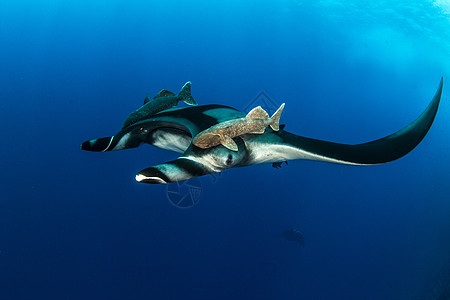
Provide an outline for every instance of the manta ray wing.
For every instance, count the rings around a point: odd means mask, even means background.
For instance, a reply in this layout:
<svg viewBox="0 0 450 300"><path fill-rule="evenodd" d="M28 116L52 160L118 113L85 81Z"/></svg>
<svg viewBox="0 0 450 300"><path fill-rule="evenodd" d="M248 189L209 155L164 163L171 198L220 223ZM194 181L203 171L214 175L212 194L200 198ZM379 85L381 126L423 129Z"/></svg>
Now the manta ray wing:
<svg viewBox="0 0 450 300"><path fill-rule="evenodd" d="M353 145L343 144L308 138L296 135L283 130L278 133L272 133L264 136L258 137L248 142L250 149L257 149L251 154L249 164L255 164L300 159L314 160L321 161L344 164L361 165L372 165L386 163L398 159L402 157L411 151L423 140L430 128L435 118L441 98L443 83L442 78L433 99L423 113L413 122L399 131L380 139L361 144Z"/></svg>

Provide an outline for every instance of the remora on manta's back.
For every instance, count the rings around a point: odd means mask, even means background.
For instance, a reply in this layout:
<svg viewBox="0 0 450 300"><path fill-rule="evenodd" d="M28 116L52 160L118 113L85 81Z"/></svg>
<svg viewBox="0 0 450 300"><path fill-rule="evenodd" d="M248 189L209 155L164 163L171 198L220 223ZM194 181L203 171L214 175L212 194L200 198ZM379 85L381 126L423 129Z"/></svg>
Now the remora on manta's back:
<svg viewBox="0 0 450 300"><path fill-rule="evenodd" d="M193 105L194 106L198 105L194 99L191 94L191 83L189 80L181 89L178 95L176 95L172 92L165 89L161 90L151 101L147 95L141 107L130 114L126 119L123 124L122 129L134 124L147 118L157 113L168 109L177 106L179 101L182 101L189 105Z"/></svg>
<svg viewBox="0 0 450 300"><path fill-rule="evenodd" d="M214 125L196 135L193 140L193 144L198 147L205 149L220 145L220 144L233 151L238 151L238 146L233 140L233 138L246 134L264 134L266 126L270 126L275 131L279 131L279 122L281 114L285 105L284 102L270 118L266 111L259 106L253 109L243 118L234 119Z"/></svg>

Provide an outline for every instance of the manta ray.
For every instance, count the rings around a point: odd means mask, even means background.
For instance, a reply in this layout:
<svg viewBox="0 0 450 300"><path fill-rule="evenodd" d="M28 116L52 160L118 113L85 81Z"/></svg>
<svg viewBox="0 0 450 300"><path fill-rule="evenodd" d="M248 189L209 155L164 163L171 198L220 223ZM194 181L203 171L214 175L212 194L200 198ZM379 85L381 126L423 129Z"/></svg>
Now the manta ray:
<svg viewBox="0 0 450 300"><path fill-rule="evenodd" d="M303 137L286 131L281 125L277 132L268 126L263 134L245 134L232 138L238 149L234 151L220 145L205 149L194 146L191 140L199 133L217 124L235 119L245 118L246 114L234 108L217 104L172 108L150 115L146 118L123 128L113 136L84 141L81 146L83 150L100 152L120 150L138 147L143 144L148 144L161 148L182 153L177 159L144 169L136 174L136 180L143 183L156 184L170 183L219 172L232 168L267 163L279 163L285 161L302 159L349 165L375 165L390 162L400 158L412 151L422 140L429 130L435 118L441 97L443 82L442 77L434 97L425 110L415 121L397 132L376 140L360 144L350 145Z"/></svg>
<svg viewBox="0 0 450 300"><path fill-rule="evenodd" d="M285 239L289 241L294 241L298 243L303 246L304 246L304 237L302 233L299 230L295 229L290 229L283 231L283 233L282 234Z"/></svg>

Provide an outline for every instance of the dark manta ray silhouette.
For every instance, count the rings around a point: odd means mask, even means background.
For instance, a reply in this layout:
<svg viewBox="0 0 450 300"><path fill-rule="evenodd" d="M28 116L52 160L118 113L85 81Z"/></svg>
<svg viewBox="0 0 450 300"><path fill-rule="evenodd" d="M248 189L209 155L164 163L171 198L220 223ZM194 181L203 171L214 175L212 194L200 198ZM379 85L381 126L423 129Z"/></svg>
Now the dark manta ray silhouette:
<svg viewBox="0 0 450 300"><path fill-rule="evenodd" d="M289 241L293 241L297 242L301 245L304 246L304 237L302 233L299 230L295 229L287 229L289 230L285 230L282 234L285 239Z"/></svg>
<svg viewBox="0 0 450 300"><path fill-rule="evenodd" d="M258 164L279 162L298 159L303 159L353 165L372 165L386 163L400 158L408 153L418 145L426 135L434 120L439 105L443 83L442 78L435 96L423 113L412 123L399 131L380 139L365 143L354 145L343 144L303 137L288 132L283 129L275 132L269 128L262 134L246 134L233 138L238 147L238 151L229 150L221 145L205 149L198 148L192 144L192 138L202 131L212 126L225 121L245 117L245 114L231 107L219 105L208 105L179 108L173 108L159 112L147 118L122 129L115 136L96 139L84 142L81 147L83 150L100 152L126 149L137 147L145 143L165 149L183 153L180 157L172 161L144 169L136 175L136 181L154 184L175 182L222 171L231 168L248 166Z"/></svg>

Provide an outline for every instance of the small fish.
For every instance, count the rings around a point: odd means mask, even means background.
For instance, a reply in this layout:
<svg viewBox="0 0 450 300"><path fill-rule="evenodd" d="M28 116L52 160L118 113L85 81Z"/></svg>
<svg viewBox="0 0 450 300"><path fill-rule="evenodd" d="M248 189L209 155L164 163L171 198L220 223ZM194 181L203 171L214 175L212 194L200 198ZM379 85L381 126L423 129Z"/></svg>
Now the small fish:
<svg viewBox="0 0 450 300"><path fill-rule="evenodd" d="M287 166L288 164L288 162L286 161L279 161L281 162L276 162L272 163L272 167L276 169L282 168L282 164L285 163Z"/></svg>
<svg viewBox="0 0 450 300"><path fill-rule="evenodd" d="M259 106L250 111L245 118L240 118L227 121L217 124L197 134L193 140L193 144L198 147L205 149L220 145L220 144L233 151L238 151L238 147L232 138L246 134L264 134L266 126L270 126L275 131L279 131L279 120L285 104L283 103L270 119L266 111Z"/></svg>
<svg viewBox="0 0 450 300"><path fill-rule="evenodd" d="M154 115L159 112L166 110L173 107L177 106L179 101L182 101L189 105L193 105L194 106L198 105L194 99L191 94L191 83L189 80L181 89L178 95L176 95L172 92L164 89L159 92L151 101L148 96L148 94L145 98L143 106L131 113L126 119L123 124L122 129L134 124L138 122L146 119L150 116Z"/></svg>

